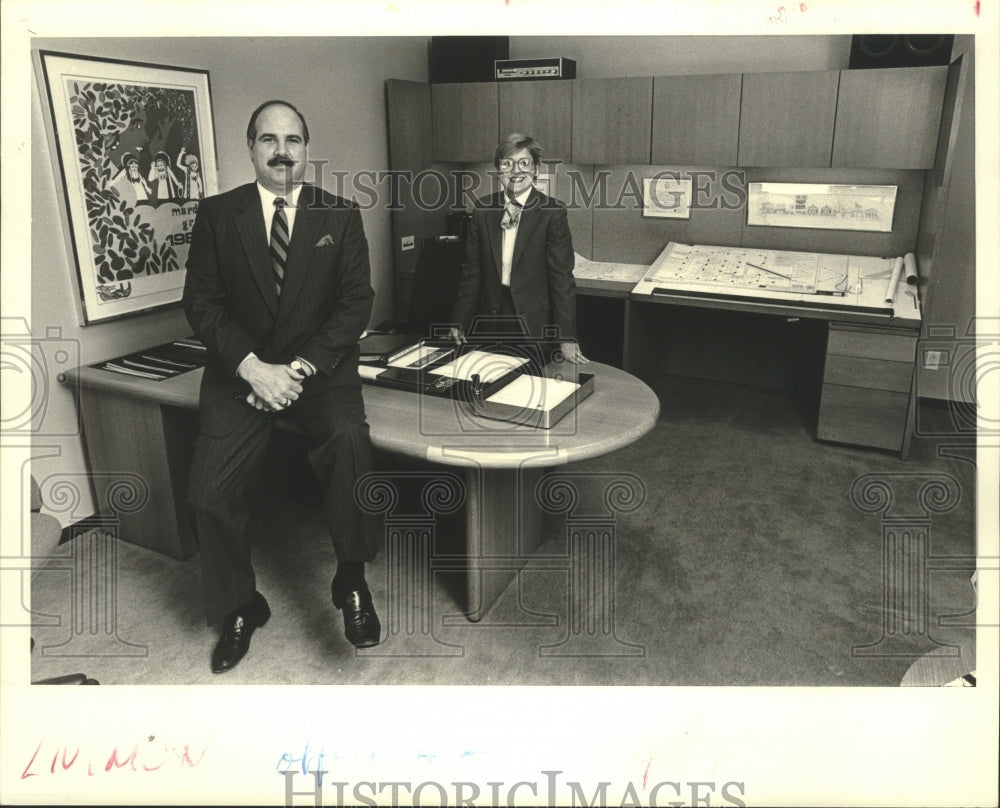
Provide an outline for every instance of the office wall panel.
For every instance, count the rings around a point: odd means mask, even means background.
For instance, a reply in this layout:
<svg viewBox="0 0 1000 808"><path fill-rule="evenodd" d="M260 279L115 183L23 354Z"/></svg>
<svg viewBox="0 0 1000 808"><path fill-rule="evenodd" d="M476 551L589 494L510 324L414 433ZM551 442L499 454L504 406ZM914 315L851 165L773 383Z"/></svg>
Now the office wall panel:
<svg viewBox="0 0 1000 808"><path fill-rule="evenodd" d="M386 103L388 126L388 148L389 168L393 171L416 175L431 165L431 108L429 84L392 79L386 82ZM414 203L411 182L396 183L399 198L388 200L402 210L392 211L392 244L393 262L396 272L396 311L399 311L401 296L399 286L400 276L412 274L419 256L421 236L427 225L427 214ZM413 249L402 250L402 238L413 235L415 244Z"/></svg>
<svg viewBox="0 0 1000 808"><path fill-rule="evenodd" d="M568 219L575 251L586 258L593 260L593 243L594 219L591 209L580 202L578 190L581 187L588 187L593 183L594 166L569 164L559 166L555 176L554 196L567 205Z"/></svg>
<svg viewBox="0 0 1000 808"><path fill-rule="evenodd" d="M738 205L738 197L723 187L727 170L698 167L633 165L629 166L597 166L587 207L593 212L594 242L593 260L633 263L651 263L670 241L737 246L746 212L743 206L728 210L726 205ZM644 180L666 171L685 178L693 171L698 173L692 181L698 185L697 206L692 208L689 219L647 218L642 215L641 197Z"/></svg>
<svg viewBox="0 0 1000 808"><path fill-rule="evenodd" d="M977 319L976 124L976 84L973 36L963 36L955 38L955 48L960 54L950 68L945 120L940 133L939 156L933 173L929 173L922 209L921 230L917 254L920 270L924 320L923 336L928 339L927 347L947 351L947 367L927 368L922 362L918 365L917 392L922 397L972 403L980 394L975 374L968 371L975 366L976 341L990 338L997 328ZM983 279L979 294L993 287L994 267L987 266L977 272Z"/></svg>

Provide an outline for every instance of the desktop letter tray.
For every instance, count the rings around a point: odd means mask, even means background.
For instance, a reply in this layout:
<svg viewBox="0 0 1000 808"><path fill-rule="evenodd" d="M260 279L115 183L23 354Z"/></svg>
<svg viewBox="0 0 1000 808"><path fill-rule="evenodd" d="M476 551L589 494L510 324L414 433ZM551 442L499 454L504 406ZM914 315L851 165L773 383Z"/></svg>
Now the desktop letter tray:
<svg viewBox="0 0 1000 808"><path fill-rule="evenodd" d="M594 391L594 378L593 374L579 373L576 382L571 382L560 377L536 376L522 373L498 390L478 392L474 390L467 402L475 415L545 429L551 428L589 396Z"/></svg>

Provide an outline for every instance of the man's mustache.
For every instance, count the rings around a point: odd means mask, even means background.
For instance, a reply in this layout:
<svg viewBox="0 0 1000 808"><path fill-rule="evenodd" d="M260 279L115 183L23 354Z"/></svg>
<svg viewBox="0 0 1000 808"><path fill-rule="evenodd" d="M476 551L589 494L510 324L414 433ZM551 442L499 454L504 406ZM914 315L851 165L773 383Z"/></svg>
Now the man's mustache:
<svg viewBox="0 0 1000 808"><path fill-rule="evenodd" d="M267 163L268 167L287 166L294 166L295 162L291 158L282 156L277 156L270 159Z"/></svg>

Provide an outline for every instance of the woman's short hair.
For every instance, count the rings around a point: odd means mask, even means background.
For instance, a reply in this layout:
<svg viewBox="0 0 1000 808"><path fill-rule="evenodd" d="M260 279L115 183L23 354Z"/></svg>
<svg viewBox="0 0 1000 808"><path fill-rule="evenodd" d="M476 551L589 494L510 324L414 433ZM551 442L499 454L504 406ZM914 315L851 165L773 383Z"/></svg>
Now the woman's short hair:
<svg viewBox="0 0 1000 808"><path fill-rule="evenodd" d="M307 124L303 115L299 112L295 106L288 102L278 99L273 99L265 102L256 108L251 115L247 130L247 141L252 144L256 138L257 130L256 125L259 114L268 107L275 105L283 106L291 110L297 115L302 125L303 137L305 144L308 145L309 141L309 132Z"/></svg>
<svg viewBox="0 0 1000 808"><path fill-rule="evenodd" d="M495 152L494 159L494 167L498 169L500 161L523 149L528 150L536 167L540 164L542 148L536 140L530 136L520 133L511 133L502 139Z"/></svg>

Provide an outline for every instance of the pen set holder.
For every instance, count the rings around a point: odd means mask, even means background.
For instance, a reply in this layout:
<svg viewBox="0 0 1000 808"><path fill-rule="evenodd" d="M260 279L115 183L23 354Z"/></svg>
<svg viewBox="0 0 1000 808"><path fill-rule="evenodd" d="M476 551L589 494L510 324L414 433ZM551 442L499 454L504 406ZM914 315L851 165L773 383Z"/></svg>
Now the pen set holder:
<svg viewBox="0 0 1000 808"><path fill-rule="evenodd" d="M473 375L468 390L468 397L465 402L476 416L544 429L551 429L594 391L594 375L576 372L575 366L554 363L543 369L542 374L521 373L499 385L484 385L478 375ZM567 374L566 367L574 370Z"/></svg>

